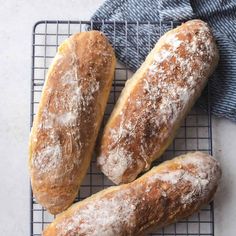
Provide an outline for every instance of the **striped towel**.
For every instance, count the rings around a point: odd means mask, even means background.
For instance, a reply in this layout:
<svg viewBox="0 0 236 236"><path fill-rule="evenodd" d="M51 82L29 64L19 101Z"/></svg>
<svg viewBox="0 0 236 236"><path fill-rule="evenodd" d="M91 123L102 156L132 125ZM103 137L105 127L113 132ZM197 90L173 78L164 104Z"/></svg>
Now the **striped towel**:
<svg viewBox="0 0 236 236"><path fill-rule="evenodd" d="M210 83L211 99L211 113L220 117L226 117L236 122L236 0L180 0L146 0L142 1L138 0L106 0L102 6L96 11L91 20L96 21L106 20L109 21L121 21L125 20L130 21L184 21L195 18L199 18L207 22L211 26L219 47L220 55L220 60L219 65ZM157 40L157 37L149 39L147 37L151 30L151 35L158 35L171 28L168 24L163 24L161 28L141 25L139 27L139 40L135 37L127 37L127 51L124 50L124 47L115 47L116 53L119 60L124 63L134 72L145 59L149 51L149 48L154 46ZM124 37L116 33L116 39L114 43L114 37L110 37L110 41L116 45L120 45L124 44ZM206 108L207 104L206 98L203 94L197 103ZM137 32L136 26L130 26L128 30L130 35ZM106 25L103 31L112 32L114 28L110 27ZM117 26L116 31L124 32L124 27Z"/></svg>

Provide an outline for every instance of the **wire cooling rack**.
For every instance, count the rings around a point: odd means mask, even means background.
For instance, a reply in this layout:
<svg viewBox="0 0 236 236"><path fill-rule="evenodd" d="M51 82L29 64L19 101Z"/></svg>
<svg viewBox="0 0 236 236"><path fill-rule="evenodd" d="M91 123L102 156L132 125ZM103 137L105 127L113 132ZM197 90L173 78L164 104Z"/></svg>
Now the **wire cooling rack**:
<svg viewBox="0 0 236 236"><path fill-rule="evenodd" d="M31 127L34 116L37 111L43 84L49 66L57 50L58 45L72 34L90 29L98 28L104 32L110 40L114 48L123 47L124 52L128 53L130 45L127 42L127 37L131 38L134 37L137 44L137 57L141 50L139 46L139 41L143 36L148 37L148 44L144 49L150 52L151 46L151 41L156 40L167 30L171 29L178 23L170 22L111 22L71 21L41 21L36 23L33 29L32 76L31 99ZM168 149L164 154L154 165L164 160L172 158L175 156L189 151L198 150L212 154L212 140L211 121L209 97L209 89L205 89L208 94L208 107L206 112L196 107L190 112L181 126L175 139ZM148 235L156 236L160 235L165 236L175 235L182 236L205 235L214 236L214 220L213 203L210 204L202 208L201 211L190 217L164 228L151 231ZM95 157L92 162L78 194L76 201L81 200L113 184L97 169ZM31 236L39 236L44 228L55 218L50 214L36 202L31 191L30 212L30 226ZM109 99L103 122L103 126L108 118L113 107L126 81L132 74L127 68L126 62L122 65L118 63L115 72L115 77ZM123 40L123 45L117 43L117 37ZM141 32L139 29L143 27L147 30ZM152 26L152 34L148 30ZM142 61L137 60L140 65ZM104 30L108 27L109 31Z"/></svg>

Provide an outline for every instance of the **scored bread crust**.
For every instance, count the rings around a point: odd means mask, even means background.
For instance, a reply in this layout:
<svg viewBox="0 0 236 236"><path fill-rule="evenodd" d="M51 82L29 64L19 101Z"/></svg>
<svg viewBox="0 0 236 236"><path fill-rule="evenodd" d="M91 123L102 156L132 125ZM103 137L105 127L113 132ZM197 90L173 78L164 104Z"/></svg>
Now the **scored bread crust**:
<svg viewBox="0 0 236 236"><path fill-rule="evenodd" d="M150 168L152 161L161 156L164 151L171 143L179 126L201 93L206 84L209 77L213 72L218 62L219 57L217 47L211 31L206 23L200 20L191 20L168 32L161 37L140 68L127 82L109 119L103 132L100 148L98 152L98 164L105 175L116 184L132 182L139 173Z"/></svg>
<svg viewBox="0 0 236 236"><path fill-rule="evenodd" d="M200 209L203 205L211 201L217 188L219 180L221 176L221 170L218 162L212 157L205 153L199 152L193 152L175 158L165 162L154 168L133 182L109 188L97 193L86 199L73 205L67 210L56 217L56 218L44 231L42 236L136 236L153 226L162 227L189 216Z"/></svg>
<svg viewBox="0 0 236 236"><path fill-rule="evenodd" d="M49 69L42 93L37 114L36 114L31 132L29 144L29 164L33 194L38 202L44 206L50 213L55 214L59 213L71 205L78 193L80 184L85 175L90 163L94 146L106 105L114 76L115 64L115 55L113 49L104 35L97 31L89 31L76 34L67 39L59 46L58 51Z"/></svg>

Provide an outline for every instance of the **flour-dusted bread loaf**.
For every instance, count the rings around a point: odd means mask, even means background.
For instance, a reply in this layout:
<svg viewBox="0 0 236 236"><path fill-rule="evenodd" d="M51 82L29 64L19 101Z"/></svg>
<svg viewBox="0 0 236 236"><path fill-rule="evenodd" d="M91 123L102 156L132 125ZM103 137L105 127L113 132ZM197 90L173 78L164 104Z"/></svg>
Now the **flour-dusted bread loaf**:
<svg viewBox="0 0 236 236"><path fill-rule="evenodd" d="M64 210L71 205L78 193L79 188L89 166L96 138L102 119L112 83L115 66L115 56L112 48L105 36L101 33L97 31L91 31L76 34L72 36L60 45L56 56L49 70L43 89L38 111L32 127L29 145L29 163L32 187L35 198L40 203L52 214L56 214Z"/></svg>
<svg viewBox="0 0 236 236"><path fill-rule="evenodd" d="M172 141L176 132L182 121L201 93L207 82L208 78L214 70L218 61L218 51L212 34L207 24L200 20L192 20L168 32L162 36L141 67L126 84L104 130L98 155L98 164L105 175L116 184L125 183L133 181L139 173L150 168L152 161L161 156L164 151Z"/></svg>
<svg viewBox="0 0 236 236"><path fill-rule="evenodd" d="M207 154L200 152L193 152L173 159L153 168L146 174L131 183L109 188L89 197L85 200L71 206L69 209L57 216L55 220L44 231L43 236L136 236L147 229L152 226L162 227L189 216L200 209L203 205L211 201L217 188L218 183L221 176L221 171L218 162L212 157Z"/></svg>

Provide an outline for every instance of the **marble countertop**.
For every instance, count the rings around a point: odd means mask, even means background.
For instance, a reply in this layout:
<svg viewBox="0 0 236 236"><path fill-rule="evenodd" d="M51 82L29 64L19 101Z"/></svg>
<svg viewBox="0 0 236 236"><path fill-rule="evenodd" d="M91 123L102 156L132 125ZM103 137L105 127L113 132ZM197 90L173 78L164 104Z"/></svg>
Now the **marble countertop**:
<svg viewBox="0 0 236 236"><path fill-rule="evenodd" d="M54 0L43 1L37 0L32 1L22 0L0 1L0 85L1 89L0 98L0 151L1 155L0 164L0 185L2 186L0 190L1 207L0 218L0 234L6 236L21 236L29 235L29 209L30 205L29 192L29 181L27 165L27 146L29 130L30 95L32 27L36 21L47 19L63 20L88 20L92 14L104 0L62 0L58 1ZM234 236L236 231L236 210L235 206L236 192L236 173L235 169L236 163L235 153L236 139L236 124L227 120L213 117L213 146L214 154L221 164L223 171L223 176L220 187L215 200L215 236Z"/></svg>

